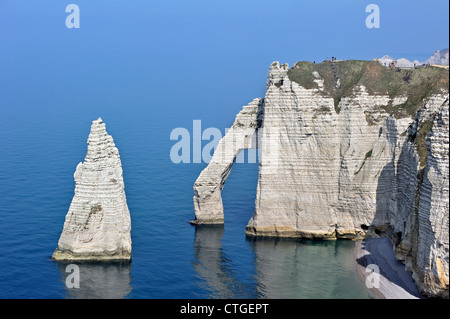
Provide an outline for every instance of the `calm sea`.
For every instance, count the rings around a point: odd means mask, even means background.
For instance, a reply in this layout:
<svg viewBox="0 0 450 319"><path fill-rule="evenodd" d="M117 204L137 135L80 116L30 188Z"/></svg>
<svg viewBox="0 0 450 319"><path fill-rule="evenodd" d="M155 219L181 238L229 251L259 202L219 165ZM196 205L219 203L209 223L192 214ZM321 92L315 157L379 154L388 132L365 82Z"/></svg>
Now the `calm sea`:
<svg viewBox="0 0 450 319"><path fill-rule="evenodd" d="M300 59L317 59L330 53L329 41L315 41L318 33L304 32L301 41L292 41L300 36L298 30L309 30L298 17L298 13L319 12L323 15L323 5L312 1L308 11L295 1L277 6L291 8L280 15L273 15L273 2L211 1L99 1L77 0L81 14L81 28L72 30L66 27L66 4L59 1L0 1L0 298L75 298L80 297L159 298L369 298L369 292L356 276L352 259L353 241L250 240L244 235L245 227L253 212L257 179L257 164L235 164L223 191L226 224L222 227L193 227L187 221L194 219L192 186L205 164L173 164L169 155L174 142L169 137L173 128L182 127L192 132L193 120L201 120L203 129L214 127L223 131L232 124L237 113L255 97L264 97L268 66L275 60L292 63ZM80 289L66 289L66 266L50 259L57 244L74 191L73 174L78 163L84 160L91 122L101 116L119 149L123 167L126 195L132 221L132 264L80 264ZM284 32L268 26L267 21L274 25L282 25ZM268 39L277 39L277 45L265 45ZM336 17L331 4L328 15Z"/></svg>
<svg viewBox="0 0 450 319"><path fill-rule="evenodd" d="M187 222L194 218L192 197L194 181L206 164L173 164L168 153L175 142L169 140L170 131L177 125L189 128L190 119L181 118L170 121L150 121L139 114L105 110L103 118L109 132L114 138L122 159L127 200L131 215L133 248L131 264L109 263L77 263L80 269L80 288L66 288L65 264L52 261L50 257L57 244L74 189L73 173L78 162L84 160L91 121L101 115L88 110L74 111L61 110L42 114L37 108L24 113L11 109L3 112L0 118L0 298L257 298L370 298L371 294L357 277L352 259L353 241L317 241L301 240L249 239L244 235L245 226L253 213L257 178L257 164L235 164L223 192L223 199L226 222L224 226L208 227L194 227Z"/></svg>

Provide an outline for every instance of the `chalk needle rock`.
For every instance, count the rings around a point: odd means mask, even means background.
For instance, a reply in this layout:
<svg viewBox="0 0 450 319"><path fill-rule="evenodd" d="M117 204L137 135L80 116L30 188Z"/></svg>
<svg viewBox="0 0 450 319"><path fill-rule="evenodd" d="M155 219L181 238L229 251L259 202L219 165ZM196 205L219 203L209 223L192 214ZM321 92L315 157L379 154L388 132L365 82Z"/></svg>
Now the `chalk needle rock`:
<svg viewBox="0 0 450 319"><path fill-rule="evenodd" d="M75 184L75 193L65 219L63 230L58 243L58 247L54 252L52 258L56 260L131 260L131 222L124 189L123 174L119 153L112 138L107 132L101 118L92 122L91 130L88 139L88 147L87 154L83 163L79 163L74 174Z"/></svg>

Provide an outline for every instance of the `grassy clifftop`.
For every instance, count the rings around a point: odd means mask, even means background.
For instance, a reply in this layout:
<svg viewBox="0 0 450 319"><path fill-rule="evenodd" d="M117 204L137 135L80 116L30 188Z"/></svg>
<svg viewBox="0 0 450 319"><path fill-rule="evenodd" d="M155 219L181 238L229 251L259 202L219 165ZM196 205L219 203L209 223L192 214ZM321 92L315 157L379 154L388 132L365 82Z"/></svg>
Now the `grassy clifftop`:
<svg viewBox="0 0 450 319"><path fill-rule="evenodd" d="M347 61L314 63L304 61L296 63L288 72L289 79L308 89L318 88L318 86L314 81L313 71L316 71L324 81L324 94L330 95L334 98L336 109L339 113L338 104L342 97L351 95L354 88L358 85L364 85L370 94L388 95L392 98L398 96L407 96L406 102L400 105L387 105L383 107L388 113L398 117L404 117L408 116L413 117L421 105L423 100L432 94L441 92L441 89L449 91L449 71L445 69L436 67L431 67L412 69L401 69L387 68L375 61L345 60Z"/></svg>

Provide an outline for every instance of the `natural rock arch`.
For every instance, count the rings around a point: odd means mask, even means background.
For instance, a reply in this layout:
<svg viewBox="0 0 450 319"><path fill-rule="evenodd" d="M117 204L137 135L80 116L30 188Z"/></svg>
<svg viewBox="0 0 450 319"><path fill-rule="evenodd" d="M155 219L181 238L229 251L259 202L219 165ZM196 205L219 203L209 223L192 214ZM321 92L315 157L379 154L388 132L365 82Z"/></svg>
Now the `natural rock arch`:
<svg viewBox="0 0 450 319"><path fill-rule="evenodd" d="M258 148L258 129L261 127L263 103L263 99L257 98L243 108L237 116L232 126L225 136L221 139L216 148L213 156L209 164L201 173L194 184L194 198L195 220L191 221L192 224L220 224L224 223L223 203L222 202L221 192L230 173L236 158L242 150Z"/></svg>

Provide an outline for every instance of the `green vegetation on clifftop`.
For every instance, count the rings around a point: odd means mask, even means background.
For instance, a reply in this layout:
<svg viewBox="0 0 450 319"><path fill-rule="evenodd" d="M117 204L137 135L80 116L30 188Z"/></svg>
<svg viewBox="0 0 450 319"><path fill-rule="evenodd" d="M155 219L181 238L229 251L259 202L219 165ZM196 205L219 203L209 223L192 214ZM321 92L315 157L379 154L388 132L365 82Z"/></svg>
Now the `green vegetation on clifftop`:
<svg viewBox="0 0 450 319"><path fill-rule="evenodd" d="M347 61L314 63L304 61L296 63L288 72L289 79L308 89L318 88L318 86L314 81L313 71L317 71L324 81L324 94L332 97L335 102L335 110L339 113L339 103L342 97L350 96L357 85L363 85L369 94L376 95L387 95L392 98L405 96L407 99L405 103L393 106L392 103L382 107L386 112L399 118L408 116L413 117L421 105L423 100L430 96L431 94L440 93L442 88L448 92L449 88L449 73L446 69L434 67L428 67L412 69L402 69L388 68L375 61L345 60Z"/></svg>

